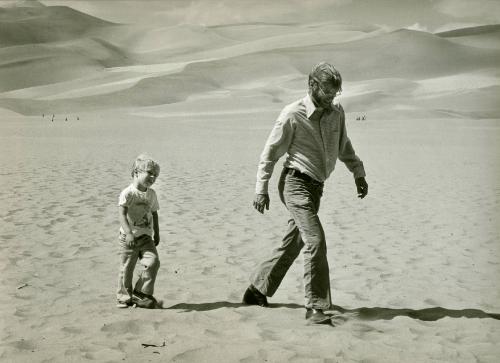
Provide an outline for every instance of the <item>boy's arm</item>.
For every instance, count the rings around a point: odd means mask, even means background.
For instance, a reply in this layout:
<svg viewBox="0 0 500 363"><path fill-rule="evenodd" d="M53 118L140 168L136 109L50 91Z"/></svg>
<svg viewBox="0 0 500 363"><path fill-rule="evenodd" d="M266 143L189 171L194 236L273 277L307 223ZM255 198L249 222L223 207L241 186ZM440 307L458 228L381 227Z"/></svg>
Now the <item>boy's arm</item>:
<svg viewBox="0 0 500 363"><path fill-rule="evenodd" d="M129 247L133 247L135 239L134 237L129 223L127 217L128 208L125 206L119 206L119 218L120 224L125 234L125 241Z"/></svg>
<svg viewBox="0 0 500 363"><path fill-rule="evenodd" d="M158 214L155 210L155 212L152 212L153 222L154 240L155 246L157 246L159 244L160 240L159 227L158 218Z"/></svg>

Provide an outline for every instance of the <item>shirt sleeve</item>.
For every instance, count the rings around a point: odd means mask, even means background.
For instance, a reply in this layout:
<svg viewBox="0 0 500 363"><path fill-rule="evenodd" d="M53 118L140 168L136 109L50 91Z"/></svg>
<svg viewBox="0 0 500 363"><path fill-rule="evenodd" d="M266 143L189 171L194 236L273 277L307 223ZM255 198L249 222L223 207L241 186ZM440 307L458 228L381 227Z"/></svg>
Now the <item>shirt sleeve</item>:
<svg viewBox="0 0 500 363"><path fill-rule="evenodd" d="M341 112L341 124L342 126L339 147L339 154L338 158L345 164L348 170L352 172L355 178L361 177L365 177L366 175L364 168L363 163L358 156L357 156L349 138L348 139L345 118L345 114L343 108L339 105Z"/></svg>
<svg viewBox="0 0 500 363"><path fill-rule="evenodd" d="M268 185L275 165L279 158L285 154L288 150L293 138L293 134L294 130L290 116L287 112L283 111L278 118L267 140L263 151L261 154L258 166L256 188L256 194L268 194Z"/></svg>
<svg viewBox="0 0 500 363"><path fill-rule="evenodd" d="M130 204L130 200L129 196L128 189L126 189L122 191L119 196L118 206L123 206L128 207Z"/></svg>

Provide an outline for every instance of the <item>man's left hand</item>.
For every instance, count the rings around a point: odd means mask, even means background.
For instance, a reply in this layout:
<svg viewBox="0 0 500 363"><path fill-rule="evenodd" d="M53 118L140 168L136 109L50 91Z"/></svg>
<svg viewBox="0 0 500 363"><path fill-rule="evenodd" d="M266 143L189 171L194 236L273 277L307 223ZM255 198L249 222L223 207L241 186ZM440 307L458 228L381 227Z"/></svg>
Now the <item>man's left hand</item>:
<svg viewBox="0 0 500 363"><path fill-rule="evenodd" d="M355 183L357 188L358 197L362 199L368 194L368 185L364 177L359 177L355 179Z"/></svg>

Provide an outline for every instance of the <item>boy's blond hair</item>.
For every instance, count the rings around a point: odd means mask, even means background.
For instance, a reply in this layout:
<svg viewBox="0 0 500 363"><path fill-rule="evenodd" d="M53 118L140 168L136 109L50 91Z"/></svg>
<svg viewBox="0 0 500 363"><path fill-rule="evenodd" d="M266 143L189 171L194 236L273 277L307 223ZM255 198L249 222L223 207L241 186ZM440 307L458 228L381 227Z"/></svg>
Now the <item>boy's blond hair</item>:
<svg viewBox="0 0 500 363"><path fill-rule="evenodd" d="M151 168L155 170L156 174L160 174L160 167L159 165L153 158L146 154L139 154L141 155L137 156L132 166L131 174L132 178L138 171L142 171L147 170Z"/></svg>

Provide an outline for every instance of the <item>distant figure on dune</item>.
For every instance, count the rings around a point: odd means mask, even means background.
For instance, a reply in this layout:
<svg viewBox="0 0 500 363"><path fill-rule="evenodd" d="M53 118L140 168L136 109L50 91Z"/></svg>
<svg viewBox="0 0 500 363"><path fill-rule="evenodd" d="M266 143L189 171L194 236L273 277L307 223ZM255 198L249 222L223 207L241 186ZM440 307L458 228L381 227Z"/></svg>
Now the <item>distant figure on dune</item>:
<svg viewBox="0 0 500 363"><path fill-rule="evenodd" d="M353 174L359 198L363 198L369 193L363 164L356 154L347 135L344 110L341 105L332 103L335 97L341 92L342 80L338 71L330 64L323 62L313 67L309 75L307 95L284 108L278 118L268 138L260 158L257 174L256 193L253 203L254 208L261 213L269 209L270 200L268 192L268 184L277 161L287 152L287 156L278 186L280 198L290 213L288 228L279 247L274 250L269 258L263 261L256 269L250 279L251 283L244 295L242 302L253 305L268 306L267 298L274 295L286 273L304 246L304 276L306 319L311 323L317 324L330 323L332 318L323 312L331 307L329 270L325 237L318 213L324 182L335 168L336 160L340 159Z"/></svg>
<svg viewBox="0 0 500 363"><path fill-rule="evenodd" d="M158 218L159 205L155 191L151 188L159 174L161 168L153 159L141 153L136 159L132 167L131 174L133 178L133 182L119 194L119 218L121 227L119 236L121 263L117 294L117 307L124 308L135 304L140 307L151 308L159 307L159 304L153 296L155 280L160 264L156 247L160 241ZM144 267L133 289L132 287L133 273L138 259Z"/></svg>

